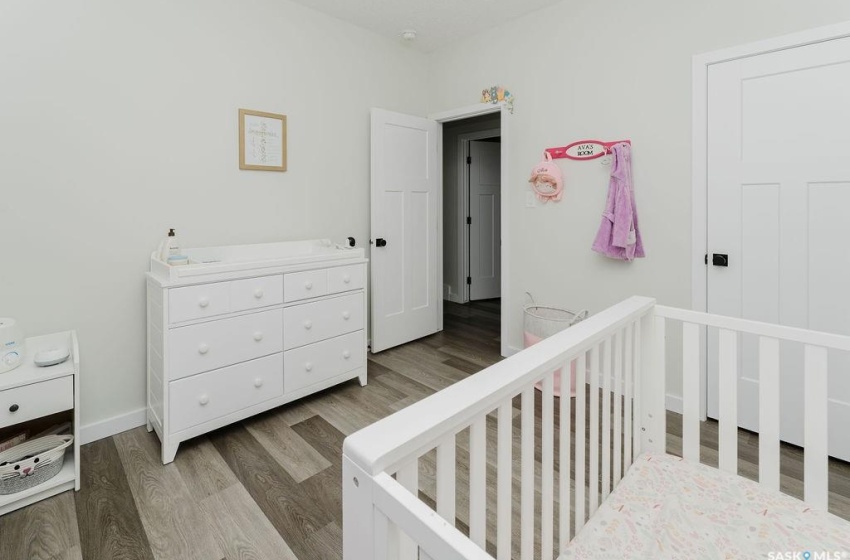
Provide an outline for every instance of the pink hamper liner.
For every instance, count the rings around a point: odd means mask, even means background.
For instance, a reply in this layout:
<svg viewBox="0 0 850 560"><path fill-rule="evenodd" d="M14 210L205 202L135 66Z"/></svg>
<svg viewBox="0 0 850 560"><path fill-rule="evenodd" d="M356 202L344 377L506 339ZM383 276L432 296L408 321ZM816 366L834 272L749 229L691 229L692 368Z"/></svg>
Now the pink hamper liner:
<svg viewBox="0 0 850 560"><path fill-rule="evenodd" d="M524 347L528 348L546 338L571 326L587 317L589 311L585 310L576 313L568 310L554 307L540 306L533 304L525 307L524 320ZM554 395L560 397L562 382L562 369L558 368L554 373ZM572 361L570 380L570 396L575 397L575 382L576 364ZM542 383L538 382L535 386L538 390L542 390Z"/></svg>

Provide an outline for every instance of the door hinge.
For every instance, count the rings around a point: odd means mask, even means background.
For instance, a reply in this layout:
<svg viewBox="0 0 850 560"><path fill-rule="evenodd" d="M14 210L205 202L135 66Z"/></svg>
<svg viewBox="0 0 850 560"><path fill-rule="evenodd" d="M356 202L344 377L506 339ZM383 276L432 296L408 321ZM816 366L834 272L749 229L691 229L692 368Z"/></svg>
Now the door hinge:
<svg viewBox="0 0 850 560"><path fill-rule="evenodd" d="M467 156L466 161L467 164L470 165L472 161L472 160L471 156Z"/></svg>
<svg viewBox="0 0 850 560"><path fill-rule="evenodd" d="M471 285L472 281L471 276L468 276L466 280L467 280L467 284L470 285Z"/></svg>
<svg viewBox="0 0 850 560"><path fill-rule="evenodd" d="M466 223L471 226L472 222L471 216L468 216L466 220Z"/></svg>

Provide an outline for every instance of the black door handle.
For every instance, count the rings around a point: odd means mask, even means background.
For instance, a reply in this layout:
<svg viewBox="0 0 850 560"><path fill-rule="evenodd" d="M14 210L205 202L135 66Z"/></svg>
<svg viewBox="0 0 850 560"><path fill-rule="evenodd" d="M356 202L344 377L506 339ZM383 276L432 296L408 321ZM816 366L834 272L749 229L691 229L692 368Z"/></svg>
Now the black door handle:
<svg viewBox="0 0 850 560"><path fill-rule="evenodd" d="M714 266L725 267L729 267L729 261L728 254L712 254L712 263Z"/></svg>
<svg viewBox="0 0 850 560"><path fill-rule="evenodd" d="M376 241L376 247L385 247L387 244L386 240L382 238L377 238Z"/></svg>
<svg viewBox="0 0 850 560"><path fill-rule="evenodd" d="M18 411L19 409L19 405L17 404L12 404L9 409L10 412L13 413Z"/></svg>

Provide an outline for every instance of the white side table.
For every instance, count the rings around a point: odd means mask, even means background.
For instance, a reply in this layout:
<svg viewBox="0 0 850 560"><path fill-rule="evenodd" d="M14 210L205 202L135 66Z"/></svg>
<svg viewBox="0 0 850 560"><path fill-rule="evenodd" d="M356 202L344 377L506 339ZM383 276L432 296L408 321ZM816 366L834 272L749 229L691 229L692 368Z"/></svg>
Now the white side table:
<svg viewBox="0 0 850 560"><path fill-rule="evenodd" d="M54 477L34 487L14 494L0 495L0 516L67 490L80 488L79 421L79 352L76 331L69 331L60 333L26 339L26 354L24 363L14 370L0 374L0 428L21 424L53 414L69 410L73 410L73 426L74 444L67 449L62 470ZM60 346L67 347L72 351L69 359L61 364L44 368L35 366L32 359L37 351Z"/></svg>

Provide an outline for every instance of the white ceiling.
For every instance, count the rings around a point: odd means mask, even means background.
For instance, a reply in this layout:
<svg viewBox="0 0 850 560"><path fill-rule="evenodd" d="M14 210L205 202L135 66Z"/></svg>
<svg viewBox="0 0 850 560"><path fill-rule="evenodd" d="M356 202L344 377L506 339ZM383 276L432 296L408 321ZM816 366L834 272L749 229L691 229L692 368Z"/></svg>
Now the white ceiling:
<svg viewBox="0 0 850 560"><path fill-rule="evenodd" d="M430 51L560 1L556 0L294 0L301 4L376 32L382 35L402 41L400 35L403 30L414 29L418 34L412 45L419 50Z"/></svg>

